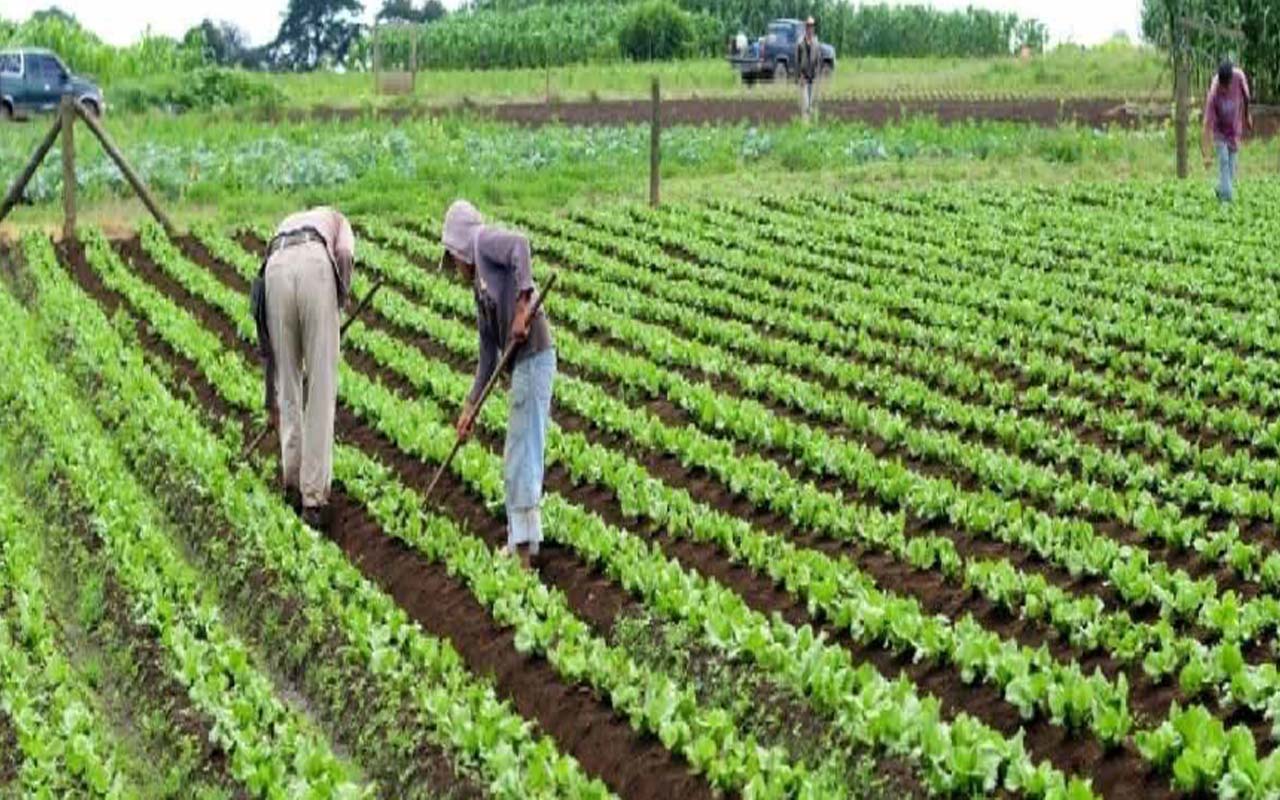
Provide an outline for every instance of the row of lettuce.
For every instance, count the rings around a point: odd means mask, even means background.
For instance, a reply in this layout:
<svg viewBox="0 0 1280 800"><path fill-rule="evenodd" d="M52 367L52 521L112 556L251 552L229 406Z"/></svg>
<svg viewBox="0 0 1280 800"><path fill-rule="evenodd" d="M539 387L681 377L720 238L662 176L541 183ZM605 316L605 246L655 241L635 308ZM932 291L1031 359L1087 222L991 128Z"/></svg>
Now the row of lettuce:
<svg viewBox="0 0 1280 800"><path fill-rule="evenodd" d="M411 265L393 253L375 246L366 246L365 251L369 267L393 279L399 284L415 290L415 301L437 308L440 315L451 315L465 318L470 304L470 296L464 291ZM1124 740L1124 732L1128 729L1128 721L1118 723L1120 734L1116 736L1116 715L1108 710L1106 698L1115 698L1115 690L1102 689L1107 684L1071 684L1070 680L1064 684L1060 681L1053 685L1052 678L1046 694L1054 699L1045 701L1042 707L1055 717L1055 722L1072 724L1078 726L1088 719L1092 708L1098 720L1095 732L1111 741ZM470 344L466 324L443 321L433 314L424 314L399 298L396 293L385 293L375 303L375 307L385 318L403 329L435 339L435 343L441 344L462 356ZM668 444L652 444L664 441L661 433L639 433L647 428L643 421L628 426L627 419L634 420L636 416L634 411L629 412L619 403L610 408L596 389L595 397L591 397L590 386L573 381L567 391L561 393L561 397L574 409L593 419L607 420L604 425L617 426L616 430L631 437L632 442L642 443L649 442L645 447L677 447L681 436L666 436ZM1192 659L1196 665L1187 671L1190 676L1205 664L1220 664L1221 667L1208 667L1212 675L1206 679L1206 685L1221 684L1226 692L1226 686L1255 685L1256 681L1250 682L1254 676L1262 676L1262 684L1270 684L1267 669L1245 668L1239 661L1239 646L1226 646L1221 653L1206 654L1203 650ZM938 629L928 624L921 640L894 639L905 631L914 630L911 620L920 618L916 608L914 618L909 604L896 604L891 614L901 620L900 627L890 632L873 632L872 637L882 637L898 648L905 646L912 648L924 658L947 658L947 634L938 635ZM599 364L619 365L612 374L623 380L627 370L635 370L640 366L640 376L645 374L643 361L629 360L618 352L599 353L598 362L582 354L581 343L566 333L562 333L558 340L563 360L574 367L587 367L594 370L609 369ZM389 349L393 344L385 344L370 350L371 354L391 371L396 371L418 389L439 393L452 405L465 389L465 376L459 375L454 376L452 389L432 388L440 379L433 379L427 383L409 367L403 366L402 356L395 356L396 349ZM372 221L366 221L365 229L370 230L379 236L396 239L399 246L410 248L417 247L420 256L429 256L434 250L433 244L410 234L391 229ZM599 468L583 478L609 487L622 498L626 491L622 486L609 486L613 481L598 474L635 476L637 472L615 472L609 468ZM1029 700L1018 694L1026 682L1014 681L1015 687L1008 694L1017 701L1024 701L1029 716L1035 716L1037 703L1036 689L1029 690ZM983 640L982 631L973 631L970 625L960 625L961 639L969 648L968 653L976 652L983 645L975 644ZM685 505L700 521L709 518L708 530L714 522L724 522L724 518L708 512L707 508L690 507ZM599 308L592 308L583 314L600 319L604 313L602 326L611 326L621 322ZM674 527L667 517L660 515L654 519L667 526L668 532L679 536L681 522L678 516ZM566 303L570 306L570 313L575 324L581 324L582 317L572 314L572 301L562 297L558 304L558 314L564 315ZM1043 674L1053 675L1053 669L1049 668L1030 680L1030 685L1045 690ZM1001 653L1012 672L1019 670L1011 664L1018 663L1018 654L1006 652ZM980 675L984 670L982 664L969 663L963 669L970 675ZM654 380L653 375L658 373L649 365L648 380L638 379L643 383L662 385L662 379ZM1254 708L1261 710L1266 707L1267 700L1258 705L1258 696L1269 696L1275 693L1264 689L1261 695L1254 695ZM1074 692L1084 710L1071 711L1071 701L1067 699ZM779 580L791 581L786 578L786 566L781 566L771 574ZM756 502L767 503L768 489L753 496ZM1192 639L1180 639L1180 648L1197 648ZM1243 670L1249 677L1232 682L1229 677ZM822 603L819 593L808 594L809 603ZM246 253L239 253L239 257L247 262L243 269L251 269L251 260ZM676 503L668 499L664 506L681 509L677 494ZM715 534L709 531L705 535L728 541L720 531ZM1152 737L1157 733L1143 733L1139 739L1145 743ZM1149 658L1148 661L1158 673L1158 658ZM809 558L809 569L815 564L821 564L820 559ZM804 582L799 580L797 592L805 593ZM1079 686L1078 690L1062 690L1063 685L1068 686L1074 685ZM657 431L661 427L650 420L647 425ZM353 347L364 348L363 344L352 338ZM741 477L750 474L750 468L745 468L740 473ZM1175 707L1174 718L1180 719L1182 713ZM1039 662L1032 670L1043 669L1043 662ZM622 337L627 338L631 330L622 330ZM700 449L690 448L688 452L697 453ZM582 391L589 399L579 399ZM1207 780L1202 775L1195 779L1200 781ZM784 555L780 560L784 565L787 559ZM877 618L875 611L871 616L862 618ZM731 544L725 547L735 553ZM1123 705L1120 706L1121 716L1123 720ZM1133 640L1129 639L1129 647L1133 647ZM995 586L998 581L993 580L990 585ZM1239 695L1234 699L1238 700L1245 695ZM857 519L866 517L864 512ZM1068 614L1062 614L1062 618L1068 618ZM979 571L975 570L973 575L979 575ZM704 447L700 452L709 452ZM685 453L681 458L690 458ZM645 513L641 506L640 515ZM867 612L867 606L860 609ZM748 467L756 467L752 462ZM841 621L848 617L841 616Z"/></svg>
<svg viewBox="0 0 1280 800"><path fill-rule="evenodd" d="M661 551L626 533L601 524L598 519L567 503L550 503L547 514L561 517L552 529L563 533L569 545L605 562L610 573L649 602L694 619L724 647L751 655L765 668L781 674L815 700L842 709L841 721L859 741L879 730L875 743L907 754L923 744L917 737L925 736L929 779L940 791L995 785L1003 781L1033 789L1066 788L1060 775L1046 767L1032 768L1017 739L1009 741L964 717L949 725L941 721L936 702L913 700L909 683L885 681L872 667L850 664L848 654L808 634L768 620L744 606L739 598L710 581L691 576L661 555ZM439 430L443 412L435 411L435 421L426 415L429 405L406 403L354 371L344 373L344 400L407 452L428 460L441 458L440 445L448 440ZM244 299L174 252L166 252L154 233L148 242L154 257L170 274L235 322ZM459 477L492 498L500 472L494 455L465 449L458 466ZM947 748L960 748L964 753L988 752L995 743L1006 756L974 765L970 758L948 758ZM350 334L353 345L377 348L380 336L356 328ZM869 699L883 695L877 715L889 715L878 726L866 717ZM206 353L200 359L211 366L207 374L215 380L225 354ZM104 277L125 289L129 276L122 271L104 269ZM180 311L172 305L162 312L159 303L149 317L154 324ZM388 352L424 367L420 357L401 346ZM251 255L240 252L241 273L251 274L255 266ZM677 725L666 736L673 748L682 746ZM679 605L673 601L691 591L700 599ZM583 668L574 659L560 669ZM706 739L702 739L697 752L709 750ZM671 712L688 713L679 703ZM239 324L242 338L252 332ZM140 298L146 286L133 287ZM355 482L361 476L343 472Z"/></svg>
<svg viewBox="0 0 1280 800"><path fill-rule="evenodd" d="M822 419L827 412L890 432L898 421L830 395L758 362L772 351L728 353L728 334L742 328L699 315L684 340L642 320L674 321L672 300L613 290L614 282L653 289L626 259L613 260L585 227L564 226L549 251L578 267L561 310L573 329L558 340L564 360L584 376L676 402L694 422L678 430L632 410L595 384L572 378L561 383L567 406L644 450L673 454L716 475L762 507L771 504L801 524L847 539L860 538L924 570L933 568L1069 632L1076 647L1123 650L1158 677L1180 672L1184 689L1214 689L1221 700L1270 714L1276 670L1245 664L1237 643L1275 625L1267 596L1241 604L1212 584L1150 562L1124 572L1120 550L1109 561L1089 559L1089 550L1106 549L1102 536L1079 541L1083 528L1044 513L1025 511L989 493L977 498L950 485L895 470L816 428L682 377L679 370L695 368L740 380L744 390ZM1134 736L1123 675L1111 680L1002 640L968 617L955 623L924 614L915 600L884 591L846 559L830 558L761 532L651 477L635 459L557 430L550 454L578 480L606 486L630 514L655 521L669 534L709 541L780 583L859 639L954 665L969 679L994 683L1028 718L1040 715L1118 746ZM890 684L868 666L855 666L840 648L759 615L724 587L685 572L655 547L591 517L565 500L547 509L565 543L588 558L607 560L609 574L648 603L670 608L680 598L692 605L669 612L696 622L710 640L781 675L827 711L847 714L846 697L881 698L879 716L840 717L852 735L893 752L921 756L930 786L944 792L1004 786L1034 794L1068 791L1064 777L1045 765L1034 767L1021 745L968 718L943 723L936 703L902 680ZM778 752L767 755L735 738L732 724L693 705L688 688L648 673L598 639L534 579L518 571L474 572L482 544L425 511L413 491L360 451L342 449L337 466L352 494L379 514L378 523L430 558L463 572L472 587L499 588L485 603L571 681L587 681L720 785L777 797L818 782ZM1134 622L998 561L964 560L949 538L906 536L902 519L815 489L761 458L735 468L732 441L791 452L806 469L854 482L882 500L1027 546L1040 534L1042 550L1098 574L1128 577L1129 602L1157 604L1169 617L1154 624ZM354 370L344 370L343 401L407 454L439 462L446 415L466 389L466 376L427 358L397 337L356 328L350 344L429 396L412 404ZM1247 728L1226 730L1200 707L1175 708L1166 722L1136 732L1137 748L1185 789L1237 787L1236 791L1261 791L1273 770L1269 759L1258 759ZM92 266L179 352L198 365L228 405L248 414L256 405L249 368L187 313L124 270L105 241L89 236ZM462 358L473 344L464 323L471 296L387 248L374 247L368 263L405 291L380 294L375 310L394 327L429 338ZM185 259L157 228L146 228L143 246L168 275L224 315L246 342L253 334L243 313L243 297ZM484 498L498 500L500 466L477 445L459 460L458 477ZM211 230L200 235L212 252L247 276L257 269L255 258ZM418 236L371 222L365 227L407 253L425 258L434 247ZM1176 633L1173 623L1185 620L1216 626L1224 641L1211 648ZM963 465L966 454L925 433L908 445ZM644 349L640 359L591 341L607 332ZM523 617L498 601L509 595L535 598ZM1088 494L1059 501L1058 511L1081 511ZM682 300L722 304L733 296L684 294ZM503 423L495 405L483 424L496 431ZM1111 511L1136 495L1112 491ZM685 240L715 253L712 236ZM1177 505L1150 503L1161 513L1178 514ZM973 752L1002 754L972 763ZM788 394L768 394L775 380ZM627 257L654 259L654 249ZM806 658L809 672L787 659Z"/></svg>

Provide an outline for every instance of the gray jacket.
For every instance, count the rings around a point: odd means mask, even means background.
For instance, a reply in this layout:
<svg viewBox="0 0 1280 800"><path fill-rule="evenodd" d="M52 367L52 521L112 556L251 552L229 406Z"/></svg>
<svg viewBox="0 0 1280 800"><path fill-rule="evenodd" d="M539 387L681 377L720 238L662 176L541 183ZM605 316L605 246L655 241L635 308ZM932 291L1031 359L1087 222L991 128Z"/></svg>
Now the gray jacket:
<svg viewBox="0 0 1280 800"><path fill-rule="evenodd" d="M822 62L822 49L816 34L811 41L807 41L803 36L797 44L794 59L795 64L801 79L810 82L814 81L820 73Z"/></svg>
<svg viewBox="0 0 1280 800"><path fill-rule="evenodd" d="M474 236L475 273L474 288L479 339L479 358L476 375L468 400L473 405L496 368L509 338L519 295L526 291L537 292L532 277L530 244L525 235L489 226L481 226ZM515 354L513 362L518 362L553 346L550 327L544 310L540 309L531 322L527 340Z"/></svg>

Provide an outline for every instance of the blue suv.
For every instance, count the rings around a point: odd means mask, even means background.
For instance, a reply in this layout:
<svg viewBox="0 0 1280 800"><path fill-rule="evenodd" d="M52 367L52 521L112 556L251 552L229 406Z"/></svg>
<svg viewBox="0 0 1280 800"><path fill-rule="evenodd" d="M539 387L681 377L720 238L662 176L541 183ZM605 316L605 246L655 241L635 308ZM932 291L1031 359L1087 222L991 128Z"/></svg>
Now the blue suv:
<svg viewBox="0 0 1280 800"><path fill-rule="evenodd" d="M30 48L0 51L0 120L9 120L35 113L56 110L62 95L70 91L90 113L100 116L106 109L104 97L99 87L91 81L71 73L55 53L48 50Z"/></svg>

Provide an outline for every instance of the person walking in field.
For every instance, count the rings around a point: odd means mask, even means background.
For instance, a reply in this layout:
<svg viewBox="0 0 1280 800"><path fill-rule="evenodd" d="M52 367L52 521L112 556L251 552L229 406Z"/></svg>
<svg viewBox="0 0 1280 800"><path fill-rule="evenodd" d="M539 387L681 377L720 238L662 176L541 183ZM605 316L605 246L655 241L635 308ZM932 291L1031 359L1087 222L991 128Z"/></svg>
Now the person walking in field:
<svg viewBox="0 0 1280 800"><path fill-rule="evenodd" d="M441 263L449 262L472 287L476 304L480 354L475 379L456 424L457 437L465 440L473 430L477 402L508 344L515 344L504 452L504 498L508 522L507 555L518 556L527 568L538 554L542 536L540 510L544 469L544 456L556 362L549 322L541 309L533 317L529 314L538 292L533 280L530 243L524 235L484 224L481 214L468 202L459 200L447 210L441 239L445 250ZM527 545L527 550L519 552L520 545Z"/></svg>
<svg viewBox="0 0 1280 800"><path fill-rule="evenodd" d="M251 303L258 333L260 356L264 363L266 406L280 438L284 490L287 501L302 513L305 523L320 529L329 525L328 501L332 477L332 455L340 330L339 312L348 300L354 262L355 238L349 221L336 209L321 207L290 215L280 224L267 249L259 279L254 282Z"/></svg>
<svg viewBox="0 0 1280 800"><path fill-rule="evenodd" d="M805 34L797 44L793 61L796 69L801 90L801 109L804 120L809 121L815 111L817 85L822 69L822 53L820 44L815 32L816 23L813 17L808 17L805 24Z"/></svg>
<svg viewBox="0 0 1280 800"><path fill-rule="evenodd" d="M1205 103L1203 133L1201 147L1206 169L1212 166L1208 143L1213 142L1217 157L1219 174L1216 194L1221 202L1231 202L1234 198L1234 182L1236 175L1240 142L1244 132L1253 128L1249 86L1245 73L1228 60L1223 62L1211 84Z"/></svg>

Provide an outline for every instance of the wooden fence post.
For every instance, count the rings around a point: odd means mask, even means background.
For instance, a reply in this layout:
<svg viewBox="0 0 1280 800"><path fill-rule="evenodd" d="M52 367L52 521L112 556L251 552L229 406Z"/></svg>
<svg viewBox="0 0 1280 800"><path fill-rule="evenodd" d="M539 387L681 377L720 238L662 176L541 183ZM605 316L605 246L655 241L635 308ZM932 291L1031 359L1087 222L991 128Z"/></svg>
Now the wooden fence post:
<svg viewBox="0 0 1280 800"><path fill-rule="evenodd" d="M655 75L652 79L652 112L650 146L650 205L656 208L660 201L660 146L661 130L660 107L660 93L659 78Z"/></svg>
<svg viewBox="0 0 1280 800"><path fill-rule="evenodd" d="M1189 121L1190 90L1189 61L1185 48L1179 48L1176 56L1175 77L1175 130L1177 169L1177 176L1181 179L1187 178L1189 173L1188 133Z"/></svg>
<svg viewBox="0 0 1280 800"><path fill-rule="evenodd" d="M144 204L170 237L176 236L176 231L171 222L161 209L141 179L132 168L116 145L92 114L88 112L76 102L72 107L99 140L108 155L120 170Z"/></svg>
<svg viewBox="0 0 1280 800"><path fill-rule="evenodd" d="M60 109L62 144L64 223L63 228L63 241L70 242L76 238L76 180L74 130L76 117L75 110L77 102L73 94L63 94Z"/></svg>
<svg viewBox="0 0 1280 800"><path fill-rule="evenodd" d="M55 117L54 123L6 194L0 205L0 222L4 219L20 200L27 185L57 139L62 127L62 116Z"/></svg>

